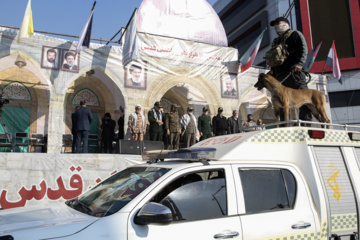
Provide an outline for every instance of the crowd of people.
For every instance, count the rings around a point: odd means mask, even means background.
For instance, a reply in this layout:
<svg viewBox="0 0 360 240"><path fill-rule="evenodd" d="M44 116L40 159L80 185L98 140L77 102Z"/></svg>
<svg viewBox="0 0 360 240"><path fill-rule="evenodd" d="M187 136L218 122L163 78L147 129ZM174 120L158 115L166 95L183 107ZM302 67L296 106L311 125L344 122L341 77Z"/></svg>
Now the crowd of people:
<svg viewBox="0 0 360 240"><path fill-rule="evenodd" d="M129 134L131 135L131 140L136 141L143 141L146 133L148 131L150 141L163 141L166 149L178 149L181 147L189 147L200 141L207 139L211 137L229 134L240 133L243 128L261 124L261 120L255 123L251 114L248 115L248 119L243 124L238 115L238 111L234 109L232 117L227 118L223 116L223 107L218 107L218 114L211 119L208 108L204 107L201 115L197 118L194 114L194 108L189 106L186 113L180 117L178 110L179 106L173 103L169 112L165 113L163 108L159 102L155 102L154 106L149 111L146 119L143 113L142 106L138 104L135 107L135 111L129 115L127 125ZM81 100L80 106L76 106L75 110L71 117L72 121L72 127L71 131L73 135L72 150L73 153L88 153L88 137L91 123L93 119L92 113L86 106L86 102ZM124 108L120 112L120 117L117 122L119 129L116 134L115 130L116 126L116 122L112 119L111 114L107 112L101 120L101 152L106 153L114 153L113 142L117 140L122 140L125 136L124 126L125 122L124 117Z"/></svg>
<svg viewBox="0 0 360 240"><path fill-rule="evenodd" d="M229 134L240 133L242 129L247 128L247 131L256 130L256 128L250 128L253 126L257 126L262 124L261 119L256 122L251 114L248 115L248 119L243 123L242 123L237 110L234 110L232 117L226 118L223 114L223 107L218 107L218 114L211 119L208 108L204 107L202 114L197 119L194 113L194 108L189 106L186 113L180 117L178 110L179 106L176 104L172 104L169 112L165 114L160 102L155 102L154 106L148 113L150 141L163 141L166 149L178 149L181 147L189 147L200 141L207 139L211 137ZM146 130L145 118L140 105L136 105L135 110L129 117L128 122L128 126L132 141L133 140L138 140L143 141Z"/></svg>

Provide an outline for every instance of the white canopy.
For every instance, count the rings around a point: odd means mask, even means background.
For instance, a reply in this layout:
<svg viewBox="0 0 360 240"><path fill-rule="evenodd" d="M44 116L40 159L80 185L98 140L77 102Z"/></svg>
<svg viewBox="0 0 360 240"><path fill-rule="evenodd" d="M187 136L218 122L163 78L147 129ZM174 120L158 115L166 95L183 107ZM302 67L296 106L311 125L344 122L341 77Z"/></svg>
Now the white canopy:
<svg viewBox="0 0 360 240"><path fill-rule="evenodd" d="M218 16L210 4L205 0L143 0L138 12L137 25L138 32L144 32L159 35L205 43L228 47L227 37L223 26Z"/></svg>

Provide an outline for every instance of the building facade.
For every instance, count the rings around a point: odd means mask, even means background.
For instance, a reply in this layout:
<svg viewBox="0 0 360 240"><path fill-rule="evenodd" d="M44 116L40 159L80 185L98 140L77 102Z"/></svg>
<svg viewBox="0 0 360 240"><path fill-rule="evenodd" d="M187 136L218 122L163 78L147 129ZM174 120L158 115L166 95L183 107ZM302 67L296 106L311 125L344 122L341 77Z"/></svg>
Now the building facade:
<svg viewBox="0 0 360 240"><path fill-rule="evenodd" d="M228 37L229 46L233 46L237 48L241 57L255 40L264 28L268 28L264 35L258 54L255 60L254 65L266 67L266 63L263 59L264 54L270 47L272 40L277 37L275 32L269 25L270 21L285 14L292 5L288 18L291 28L303 32L308 44L309 52L320 40L324 40L315 62L310 71L311 73L324 74L328 79L328 89L333 123L360 124L360 102L357 100L360 99L359 73L360 67L360 46L359 1L356 0L328 1L323 0L319 1L297 0L293 1L287 0L262 0L256 1L246 0L242 1L234 0L218 0L213 6L223 23ZM331 78L331 68L324 66L327 55L333 40L335 40L339 62L342 74L343 85Z"/></svg>

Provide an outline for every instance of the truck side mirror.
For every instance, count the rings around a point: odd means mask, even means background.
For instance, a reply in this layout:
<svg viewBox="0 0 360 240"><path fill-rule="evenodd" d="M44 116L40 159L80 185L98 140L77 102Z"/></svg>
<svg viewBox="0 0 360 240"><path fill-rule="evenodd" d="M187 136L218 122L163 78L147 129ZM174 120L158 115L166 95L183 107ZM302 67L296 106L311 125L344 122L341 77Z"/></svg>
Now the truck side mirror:
<svg viewBox="0 0 360 240"><path fill-rule="evenodd" d="M158 203L150 202L143 206L137 214L134 219L134 223L137 224L141 225L156 224L170 224L173 220L172 214L171 210L167 207L163 205Z"/></svg>

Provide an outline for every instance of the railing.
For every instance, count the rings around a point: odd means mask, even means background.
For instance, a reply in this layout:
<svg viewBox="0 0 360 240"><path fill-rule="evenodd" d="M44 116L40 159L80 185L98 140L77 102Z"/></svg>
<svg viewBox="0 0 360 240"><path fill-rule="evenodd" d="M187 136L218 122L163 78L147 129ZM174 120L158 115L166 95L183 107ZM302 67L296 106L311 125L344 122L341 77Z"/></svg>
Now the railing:
<svg viewBox="0 0 360 240"><path fill-rule="evenodd" d="M278 127L292 127L296 126L301 127L314 127L316 126L324 128L324 127L334 129L340 130L344 130L348 131L349 130L356 131L360 131L360 126L353 125L343 124L325 123L308 121L298 120L290 120L288 121L284 121L267 124L255 125L254 126L242 127L240 128L240 132L244 132L255 131L265 130L269 128ZM285 125L288 124L288 126Z"/></svg>

